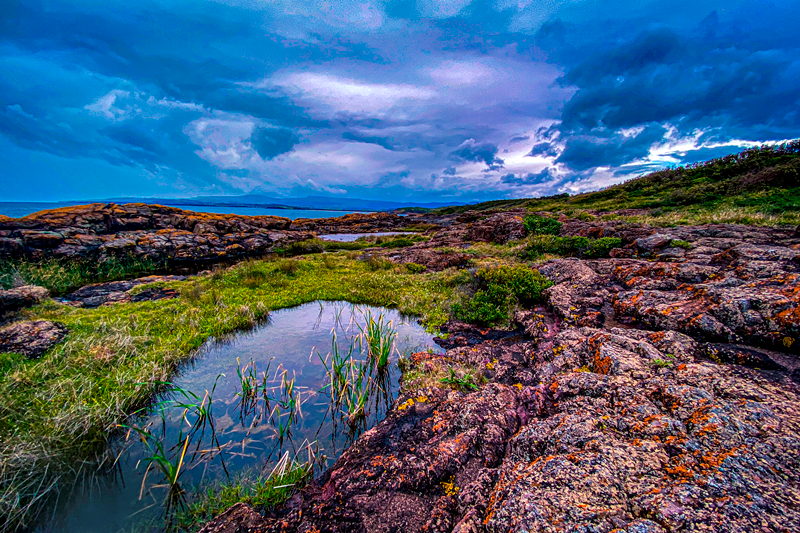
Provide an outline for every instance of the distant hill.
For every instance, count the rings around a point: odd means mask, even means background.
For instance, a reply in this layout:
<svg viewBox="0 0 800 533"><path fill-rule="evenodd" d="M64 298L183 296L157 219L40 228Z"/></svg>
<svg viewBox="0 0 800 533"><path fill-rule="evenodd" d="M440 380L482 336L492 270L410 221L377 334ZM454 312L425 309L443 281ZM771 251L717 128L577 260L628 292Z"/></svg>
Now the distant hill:
<svg viewBox="0 0 800 533"><path fill-rule="evenodd" d="M538 211L582 211L609 212L625 209L652 210L660 216L669 212L689 215L716 212L727 209L745 215L777 217L777 222L796 223L800 214L800 139L784 144L755 148L705 162L654 172L599 191L573 195L560 195L540 198L501 200L468 205L442 207L431 211L438 213L459 213L471 210L509 209L523 207Z"/></svg>
<svg viewBox="0 0 800 533"><path fill-rule="evenodd" d="M457 203L436 202L430 203L389 201L315 196L309 196L302 198L280 198L254 194L234 196L203 196L181 199L149 198L113 198L107 200L117 203L124 203L137 202L175 206L195 206L262 207L276 209L302 209L348 211L390 211L405 207L416 207L428 209L457 205Z"/></svg>

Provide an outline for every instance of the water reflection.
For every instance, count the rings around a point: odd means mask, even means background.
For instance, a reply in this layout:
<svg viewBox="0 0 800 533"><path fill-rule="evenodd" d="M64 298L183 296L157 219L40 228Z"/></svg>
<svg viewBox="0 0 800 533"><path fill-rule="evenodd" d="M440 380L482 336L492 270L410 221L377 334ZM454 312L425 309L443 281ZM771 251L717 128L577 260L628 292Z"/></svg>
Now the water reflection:
<svg viewBox="0 0 800 533"><path fill-rule="evenodd" d="M435 348L432 338L417 322L388 309L352 305L344 302L317 302L272 313L267 324L225 340L209 343L195 361L185 367L164 396L145 415L131 422L125 437L114 442L119 456L111 474L76 488L68 503L62 502L50 524L39 531L100 533L129 530L143 520L159 520L169 506L180 505L194 488L246 472L250 475L268 475L283 456L312 462L318 470L337 458L358 435L382 418L398 391L399 371L394 364L400 354Z"/></svg>

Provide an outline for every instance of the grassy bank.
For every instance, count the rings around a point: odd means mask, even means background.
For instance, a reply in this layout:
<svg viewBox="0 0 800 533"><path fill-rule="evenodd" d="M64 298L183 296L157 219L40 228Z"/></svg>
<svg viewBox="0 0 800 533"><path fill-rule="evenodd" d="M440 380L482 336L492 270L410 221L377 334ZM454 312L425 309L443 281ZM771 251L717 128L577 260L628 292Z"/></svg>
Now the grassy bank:
<svg viewBox="0 0 800 533"><path fill-rule="evenodd" d="M148 404L162 383L210 337L222 338L237 330L252 327L274 310L317 300L341 300L393 308L423 317L431 327L446 321L449 304L459 282L454 273L416 274L382 260L361 261L346 253L267 261L249 261L211 275L171 284L181 291L181 298L80 310L50 302L26 312L28 318L57 320L69 327L68 339L35 362L13 354L0 354L0 366L4 371L0 379L0 512L15 522L29 520L41 499L65 489L82 461L104 451L108 434L126 420L128 414Z"/></svg>
<svg viewBox="0 0 800 533"><path fill-rule="evenodd" d="M563 194L539 198L491 201L472 205L441 208L431 211L442 214L500 209L525 208L535 211L591 216L608 212L606 216L655 225L725 223L764 225L800 224L800 139L787 144L749 149L739 153L701 163L654 172L599 191L573 195ZM639 214L630 216L612 214L621 209L641 210Z"/></svg>
<svg viewBox="0 0 800 533"><path fill-rule="evenodd" d="M0 288L8 289L15 285L30 284L45 287L54 295L63 295L88 284L129 279L164 271L167 266L165 261L131 256L129 257L110 257L101 261L84 259L65 260L61 259L48 259L36 262L23 259L0 259Z"/></svg>

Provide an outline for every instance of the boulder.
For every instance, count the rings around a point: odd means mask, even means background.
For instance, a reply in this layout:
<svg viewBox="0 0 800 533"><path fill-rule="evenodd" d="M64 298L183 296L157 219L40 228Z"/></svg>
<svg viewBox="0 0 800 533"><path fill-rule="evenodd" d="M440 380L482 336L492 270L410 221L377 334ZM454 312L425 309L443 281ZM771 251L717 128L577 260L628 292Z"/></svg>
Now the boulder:
<svg viewBox="0 0 800 533"><path fill-rule="evenodd" d="M42 287L30 285L7 290L0 290L0 314L18 309L35 305L45 300L49 297L49 291Z"/></svg>
<svg viewBox="0 0 800 533"><path fill-rule="evenodd" d="M54 322L42 320L34 321L18 322L0 329L0 352L18 353L34 359L39 357L62 340L67 334L67 329L64 325Z"/></svg>

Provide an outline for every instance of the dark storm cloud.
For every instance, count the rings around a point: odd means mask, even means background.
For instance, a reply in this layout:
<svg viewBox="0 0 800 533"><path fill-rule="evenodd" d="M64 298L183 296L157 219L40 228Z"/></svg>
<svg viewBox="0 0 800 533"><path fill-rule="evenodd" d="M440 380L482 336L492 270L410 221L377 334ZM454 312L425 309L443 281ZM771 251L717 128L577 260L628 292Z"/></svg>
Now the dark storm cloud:
<svg viewBox="0 0 800 533"><path fill-rule="evenodd" d="M291 151L300 139L293 131L281 128L265 127L261 127L254 130L251 140L252 145L256 152L265 160L270 160L278 156Z"/></svg>
<svg viewBox="0 0 800 533"><path fill-rule="evenodd" d="M795 89L800 83L800 51L797 43L786 39L787 27L777 23L773 32L754 39L741 33L747 22L722 24L714 11L698 22L696 27L683 29L661 28L649 29L612 47L604 45L568 66L559 83L578 88L572 98L565 104L560 123L552 127L563 150L557 160L575 169L586 169L596 166L617 166L645 157L652 145L662 140L663 130L654 126L669 125L675 129L673 136L687 136L698 130L706 130L699 142L725 142L732 139L775 140L796 137L800 132L800 94ZM552 40L568 40L580 28L554 23L539 30ZM622 131L634 128L646 128L634 138L623 137ZM547 146L540 144L531 153L548 154ZM764 13L759 18L774 18L782 13ZM737 151L737 146L729 146L727 152Z"/></svg>
<svg viewBox="0 0 800 533"><path fill-rule="evenodd" d="M395 150L395 147L389 139L384 137L364 135L358 133L346 132L342 134L342 139L358 142L377 145L389 150Z"/></svg>
<svg viewBox="0 0 800 533"><path fill-rule="evenodd" d="M589 136L585 137L577 136L570 137L566 142L565 147L555 161L576 170L585 170L601 166L618 166L634 160L646 157L649 153L651 146L662 140L666 130L661 125L650 125L637 134L626 135L622 134L603 136Z"/></svg>
<svg viewBox="0 0 800 533"><path fill-rule="evenodd" d="M537 156L554 157L558 155L558 152L551 142L543 142L535 144L527 155L528 156L533 157Z"/></svg>
<svg viewBox="0 0 800 533"><path fill-rule="evenodd" d="M516 187L526 185L535 185L544 184L550 182L554 182L558 181L558 177L553 172L551 168L546 168L536 173L529 173L525 175L517 175L510 173L502 176L501 181L504 184Z"/></svg>
<svg viewBox="0 0 800 533"><path fill-rule="evenodd" d="M472 139L467 139L449 154L450 159L458 161L471 162L483 162L490 168L500 168L505 164L503 160L497 157L499 149L498 145L488 142L479 143Z"/></svg>

